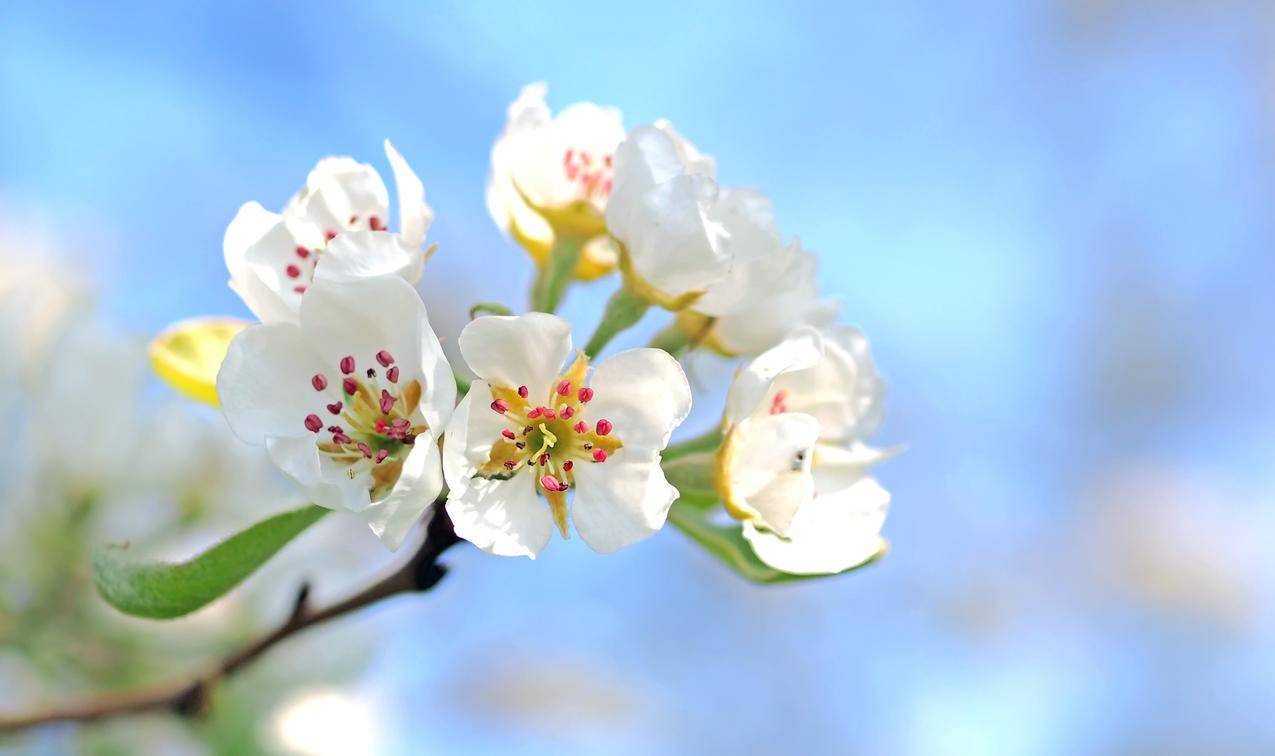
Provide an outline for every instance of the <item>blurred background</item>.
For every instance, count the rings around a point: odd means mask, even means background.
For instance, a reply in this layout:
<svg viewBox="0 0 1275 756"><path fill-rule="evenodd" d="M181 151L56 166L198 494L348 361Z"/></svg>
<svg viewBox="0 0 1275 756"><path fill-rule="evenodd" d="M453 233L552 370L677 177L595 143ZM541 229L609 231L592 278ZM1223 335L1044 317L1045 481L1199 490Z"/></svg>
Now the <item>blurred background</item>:
<svg viewBox="0 0 1275 756"><path fill-rule="evenodd" d="M773 196L781 230L822 255L823 288L868 335L892 394L880 444L907 443L909 451L876 471L893 496L885 561L845 577L777 588L746 585L672 530L611 557L557 539L535 563L455 550L450 577L428 597L400 599L302 637L228 685L208 722L139 718L92 729L54 727L0 746L20 752L571 753L1269 753L1275 750L1275 500L1275 365L1270 350L1275 298L1261 293L1275 274L1275 5L1239 0L1042 0L1023 2L517 4L422 3L77 3L9 1L0 6L0 307L1 420L9 430L0 493L0 702L7 711L93 689L180 674L282 617L300 580L313 579L321 601L393 562L364 529L329 517L225 603L173 624L112 615L86 585L88 548L109 538L162 538L183 555L296 499L214 415L181 400L145 372L144 341L172 321L199 314L248 315L225 281L221 234L243 201L281 208L319 156L348 153L387 172L380 141L389 136L424 180L439 248L421 284L437 328L451 344L474 300L523 303L532 268L485 214L488 151L520 86L545 79L554 109L582 99L621 107L629 127L664 116L717 160L723 184L759 187ZM690 370L702 393L686 436L712 425L730 364L704 356ZM587 333L615 279L573 288L564 311ZM619 346L639 344L664 321L654 313Z"/></svg>

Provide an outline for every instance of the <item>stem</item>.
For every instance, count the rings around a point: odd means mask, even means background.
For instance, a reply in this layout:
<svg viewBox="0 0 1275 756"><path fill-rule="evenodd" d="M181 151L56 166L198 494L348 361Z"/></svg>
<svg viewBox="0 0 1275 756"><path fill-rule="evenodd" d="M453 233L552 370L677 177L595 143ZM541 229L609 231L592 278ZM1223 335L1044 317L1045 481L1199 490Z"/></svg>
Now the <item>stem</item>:
<svg viewBox="0 0 1275 756"><path fill-rule="evenodd" d="M634 325L642 318L649 306L648 302L634 294L626 287L622 287L613 294L607 304L600 323L584 348L585 354L592 359L618 334Z"/></svg>
<svg viewBox="0 0 1275 756"><path fill-rule="evenodd" d="M712 452L698 452L662 462L662 468L668 482L678 489L680 501L712 505L719 500L716 484L716 458Z"/></svg>
<svg viewBox="0 0 1275 756"><path fill-rule="evenodd" d="M674 321L656 334L648 344L649 347L662 349L675 357L679 357L687 350L691 343L691 337Z"/></svg>
<svg viewBox="0 0 1275 756"><path fill-rule="evenodd" d="M550 252L547 263L539 269L531 294L531 309L548 313L555 312L572 278L582 250L585 240L572 236L558 235Z"/></svg>
<svg viewBox="0 0 1275 756"><path fill-rule="evenodd" d="M430 590L446 575L446 567L437 563L439 556L450 547L460 541L444 508L444 498L434 503L434 513L427 527L425 539L414 555L396 570L344 600L322 609L313 609L309 604L309 586L304 584L300 587L290 617L278 628L233 652L204 674L147 688L109 693L82 701L20 715L0 715L0 733L13 733L40 725L61 722L90 722L124 715L156 711L167 711L188 717L201 715L208 707L213 687L221 681L254 662L276 645L302 631L402 593L422 593Z"/></svg>
<svg viewBox="0 0 1275 756"><path fill-rule="evenodd" d="M662 459L668 461L697 452L716 452L722 441L722 433L720 427L714 427L702 435L669 446L662 452Z"/></svg>

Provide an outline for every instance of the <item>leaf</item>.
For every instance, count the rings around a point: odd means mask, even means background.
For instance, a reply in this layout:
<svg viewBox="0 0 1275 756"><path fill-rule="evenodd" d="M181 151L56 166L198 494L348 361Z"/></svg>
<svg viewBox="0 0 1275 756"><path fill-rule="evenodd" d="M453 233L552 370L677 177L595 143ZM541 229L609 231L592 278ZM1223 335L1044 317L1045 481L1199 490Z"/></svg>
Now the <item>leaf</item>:
<svg viewBox="0 0 1275 756"><path fill-rule="evenodd" d="M108 546L98 552L93 559L94 582L99 593L105 601L120 611L134 616L161 619L180 617L203 607L226 593L245 579L295 537L331 510L313 505L307 505L260 522L214 546L188 561L177 563L132 561L126 557L127 546Z"/></svg>
<svg viewBox="0 0 1275 756"><path fill-rule="evenodd" d="M668 520L676 527L714 556L748 580L763 584L775 584L831 577L829 574L803 575L785 572L769 565L759 559L737 525L720 525L709 520L715 506L706 506L704 500L677 500L670 510ZM844 574L876 562L887 552L884 543L882 548L872 557L861 564L836 574Z"/></svg>
<svg viewBox="0 0 1275 756"><path fill-rule="evenodd" d="M216 390L216 377L231 340L251 323L229 318L197 318L179 322L171 326L152 341L149 350L152 368L159 377L183 395L214 407L219 406Z"/></svg>

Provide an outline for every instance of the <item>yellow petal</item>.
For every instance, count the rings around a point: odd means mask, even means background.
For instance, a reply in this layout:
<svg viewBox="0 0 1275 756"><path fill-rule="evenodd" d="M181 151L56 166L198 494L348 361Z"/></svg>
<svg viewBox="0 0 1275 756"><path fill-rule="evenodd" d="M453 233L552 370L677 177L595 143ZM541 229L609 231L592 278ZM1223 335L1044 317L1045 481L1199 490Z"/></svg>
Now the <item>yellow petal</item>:
<svg viewBox="0 0 1275 756"><path fill-rule="evenodd" d="M196 318L179 322L171 326L152 341L149 350L152 368L159 377L183 395L214 407L219 406L216 390L216 377L231 340L237 334L251 323L231 318Z"/></svg>

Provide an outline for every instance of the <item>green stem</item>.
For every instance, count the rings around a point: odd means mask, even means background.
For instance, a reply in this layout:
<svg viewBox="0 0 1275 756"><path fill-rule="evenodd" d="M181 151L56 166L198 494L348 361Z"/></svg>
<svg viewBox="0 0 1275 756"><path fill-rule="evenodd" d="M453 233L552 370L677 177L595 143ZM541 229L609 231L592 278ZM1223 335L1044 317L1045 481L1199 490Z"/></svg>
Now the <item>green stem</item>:
<svg viewBox="0 0 1275 756"><path fill-rule="evenodd" d="M667 461L698 452L716 452L722 441L721 428L715 427L701 435L669 446L662 453L662 458Z"/></svg>
<svg viewBox="0 0 1275 756"><path fill-rule="evenodd" d="M572 278L582 250L585 240L571 236L558 235L551 250L547 263L539 269L531 294L531 309L548 313L555 312Z"/></svg>
<svg viewBox="0 0 1275 756"><path fill-rule="evenodd" d="M679 500L698 506L710 506L716 504L718 497L715 482L716 459L711 452L701 452L682 456L671 460L665 459L661 464L667 480L679 490Z"/></svg>
<svg viewBox="0 0 1275 756"><path fill-rule="evenodd" d="M691 338L675 321L657 333L648 344L649 347L663 349L675 357L680 357L688 348L691 344Z"/></svg>
<svg viewBox="0 0 1275 756"><path fill-rule="evenodd" d="M648 302L632 293L627 287L622 287L613 294L606 306L602 319L584 349L585 354L591 358L595 357L615 336L633 326L642 318L649 306Z"/></svg>

